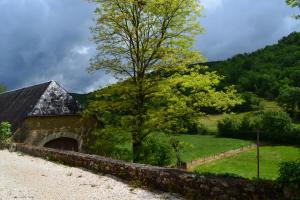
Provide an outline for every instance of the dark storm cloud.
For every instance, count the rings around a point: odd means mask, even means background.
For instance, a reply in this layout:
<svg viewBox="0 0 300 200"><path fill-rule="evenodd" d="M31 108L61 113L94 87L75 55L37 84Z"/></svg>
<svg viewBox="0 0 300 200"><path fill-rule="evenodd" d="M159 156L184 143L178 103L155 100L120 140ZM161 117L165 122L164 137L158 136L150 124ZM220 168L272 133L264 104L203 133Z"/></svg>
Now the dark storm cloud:
<svg viewBox="0 0 300 200"><path fill-rule="evenodd" d="M86 0L0 0L0 82L4 82L9 88L13 89L50 80L55 80L59 82L71 91L84 92L89 91L114 81L111 77L99 72L93 75L87 74L85 70L89 64L89 60L95 52L95 46L88 40L90 36L89 27L94 24L92 20L94 5L89 4ZM206 8L205 13L206 17L200 20L206 30L206 34L198 38L196 48L200 50L211 60L223 59L237 53L250 51L263 47L267 44L271 44L296 29L296 23L290 16L294 12L284 4L284 0L202 0Z"/></svg>
<svg viewBox="0 0 300 200"><path fill-rule="evenodd" d="M94 52L95 47L88 40L90 36L89 29L93 22L93 5L88 4L86 0L0 0L0 7L0 81L8 85L10 89L38 83L54 79L63 84L68 89L72 91L86 91L104 84L109 81L109 77L100 74L92 75L86 73L85 70L89 63L89 59Z"/></svg>
<svg viewBox="0 0 300 200"><path fill-rule="evenodd" d="M253 51L259 48L262 48L267 45L276 43L281 38L294 31L299 30L300 24L290 16L296 11L287 6L284 0L201 0L205 8L204 13L205 17L199 20L206 30L205 35L199 36L196 47L201 50L206 57L210 60L218 60L225 59L236 54L240 53Z"/></svg>

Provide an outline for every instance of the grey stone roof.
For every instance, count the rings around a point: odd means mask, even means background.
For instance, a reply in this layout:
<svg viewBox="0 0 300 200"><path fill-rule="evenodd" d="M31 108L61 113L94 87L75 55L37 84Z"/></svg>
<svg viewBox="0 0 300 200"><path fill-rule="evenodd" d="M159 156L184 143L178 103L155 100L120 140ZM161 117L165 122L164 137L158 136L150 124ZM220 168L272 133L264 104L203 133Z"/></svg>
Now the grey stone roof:
<svg viewBox="0 0 300 200"><path fill-rule="evenodd" d="M44 83L0 94L0 121L6 121L11 122L13 131L17 130L22 124L25 118L29 116L39 116L60 115L77 114L80 110L80 106L67 91L54 81L51 81Z"/></svg>

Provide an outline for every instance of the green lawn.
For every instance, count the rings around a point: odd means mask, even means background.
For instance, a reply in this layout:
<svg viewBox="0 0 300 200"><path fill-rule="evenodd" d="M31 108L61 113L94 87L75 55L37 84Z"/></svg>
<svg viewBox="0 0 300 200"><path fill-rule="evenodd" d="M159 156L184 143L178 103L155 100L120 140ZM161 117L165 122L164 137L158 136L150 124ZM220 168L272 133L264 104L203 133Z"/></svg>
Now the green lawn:
<svg viewBox="0 0 300 200"><path fill-rule="evenodd" d="M200 116L199 122L204 125L207 129L209 133L217 133L218 129L217 127L218 121L222 120L224 118L224 114L219 114L217 115L209 115L201 117Z"/></svg>
<svg viewBox="0 0 300 200"><path fill-rule="evenodd" d="M222 173L230 173L234 174L248 178L252 178L256 177L257 172L256 163L256 150L251 150L251 151L238 154L231 157L220 160L201 166L197 167L195 171L199 172ZM279 163L284 161L288 161L295 160L300 158L300 148L289 146L267 146L265 147L261 147L261 160L260 165L261 177L265 179L276 179L278 176Z"/></svg>
<svg viewBox="0 0 300 200"><path fill-rule="evenodd" d="M203 124L208 130L209 133L214 133L215 135L218 131L218 126L217 128L218 122L219 121L221 121L225 117L231 115L229 114L223 113L225 114L210 115L204 116L199 118L199 123ZM234 115L238 118L242 118L247 115L251 115L253 113L249 112L244 112L242 113L237 113Z"/></svg>
<svg viewBox="0 0 300 200"><path fill-rule="evenodd" d="M225 113L224 114L220 114L210 115L203 116L199 118L199 123L203 124L208 130L209 133L213 133L213 134L217 133L218 129L217 127L218 121L222 120L225 116L230 115ZM275 101L262 100L262 106L264 111L272 110L276 111L278 110L282 110ZM249 111L250 112L235 113L235 115L237 118L242 119L243 117L248 115L249 116L253 115L253 112Z"/></svg>
<svg viewBox="0 0 300 200"><path fill-rule="evenodd" d="M238 148L252 143L251 141L241 140L239 139L223 138L210 135L178 135L178 140L186 142L192 145L192 147L191 148L187 148L183 151L181 156L182 156L183 161L187 162L193 160L206 156L211 156L211 155Z"/></svg>

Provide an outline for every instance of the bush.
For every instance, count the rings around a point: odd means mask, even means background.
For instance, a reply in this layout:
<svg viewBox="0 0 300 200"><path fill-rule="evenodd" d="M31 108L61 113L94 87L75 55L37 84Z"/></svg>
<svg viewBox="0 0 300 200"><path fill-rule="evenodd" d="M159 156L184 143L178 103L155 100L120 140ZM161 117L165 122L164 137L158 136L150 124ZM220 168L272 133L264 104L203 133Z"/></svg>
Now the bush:
<svg viewBox="0 0 300 200"><path fill-rule="evenodd" d="M92 143L90 146L90 151L89 153L110 157L116 159L128 161L132 161L131 141L131 137L130 133L126 132L126 131L111 127L110 126L106 126L106 127L102 129L98 129L94 131L92 137L91 136Z"/></svg>
<svg viewBox="0 0 300 200"><path fill-rule="evenodd" d="M11 124L8 122L1 122L0 125L0 144L1 146L7 144L9 141L9 139L12 135L11 128Z"/></svg>
<svg viewBox="0 0 300 200"><path fill-rule="evenodd" d="M263 139L264 139L277 142L288 142L292 140L289 137L292 130L292 121L288 114L284 112L280 111L267 111L269 112L264 112L261 116L259 127L261 131L262 140Z"/></svg>
<svg viewBox="0 0 300 200"><path fill-rule="evenodd" d="M240 120L238 119L234 116L226 116L223 120L219 121L217 127L218 125L218 133L220 136L229 137L239 137L239 132L241 124Z"/></svg>
<svg viewBox="0 0 300 200"><path fill-rule="evenodd" d="M261 100L256 94L249 92L244 92L246 93L242 93L241 96L244 101L241 105L237 105L233 110L235 112L243 112L256 110L260 109L261 105Z"/></svg>
<svg viewBox="0 0 300 200"><path fill-rule="evenodd" d="M280 143L297 144L300 139L300 128L294 127L291 119L287 113L280 111L268 111L256 115L248 116L244 116L241 120L234 116L226 117L222 120L218 122L218 135L225 137L230 137L246 139L255 139L256 137L257 130L260 130L260 136L263 141L266 141Z"/></svg>
<svg viewBox="0 0 300 200"><path fill-rule="evenodd" d="M205 125L201 123L193 122L195 123L192 123L188 124L187 128L187 132L184 134L189 134L194 135L198 134L203 135L208 135L209 133L208 127Z"/></svg>
<svg viewBox="0 0 300 200"><path fill-rule="evenodd" d="M289 199L295 199L300 197L300 160L296 160L298 161L294 161L281 163L279 171L279 177L277 180L277 182L282 189L284 189L285 193Z"/></svg>
<svg viewBox="0 0 300 200"><path fill-rule="evenodd" d="M208 127L204 124L200 123L199 125L198 123L197 130L197 134L204 135L209 135L214 133L209 132L209 131Z"/></svg>
<svg viewBox="0 0 300 200"><path fill-rule="evenodd" d="M299 144L300 136L300 127L298 126L296 126L294 125L291 130L289 134L289 138L291 138L291 140L295 141L298 141L298 143L296 142L297 143L295 144Z"/></svg>
<svg viewBox="0 0 300 200"><path fill-rule="evenodd" d="M255 126L255 122L256 124L255 118L247 116L244 116L241 122L240 128L239 129L239 133L242 134L242 138L247 138L251 139L255 137L256 135Z"/></svg>
<svg viewBox="0 0 300 200"><path fill-rule="evenodd" d="M142 158L139 162L152 165L159 166L165 166L171 164L174 155L172 147L170 143L170 139L165 134L161 133L152 133L146 137L142 144L142 146L140 154L142 155L141 158Z"/></svg>

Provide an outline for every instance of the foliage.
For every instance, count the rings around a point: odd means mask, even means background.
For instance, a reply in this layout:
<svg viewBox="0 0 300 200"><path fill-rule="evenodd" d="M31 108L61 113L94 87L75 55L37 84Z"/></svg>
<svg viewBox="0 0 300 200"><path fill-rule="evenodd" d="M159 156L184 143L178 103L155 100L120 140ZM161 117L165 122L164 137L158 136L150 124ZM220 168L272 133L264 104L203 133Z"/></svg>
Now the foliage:
<svg viewBox="0 0 300 200"><path fill-rule="evenodd" d="M263 139L276 141L281 142L288 142L289 133L291 132L292 127L292 123L291 119L287 113L283 112L279 112L267 111L269 112L264 112L261 116L261 120L257 123L261 123L258 125L262 134L261 138Z"/></svg>
<svg viewBox="0 0 300 200"><path fill-rule="evenodd" d="M159 166L165 166L171 164L174 154L170 141L169 137L161 133L154 133L147 135L147 136L143 142L141 150L141 158L143 158L139 161L146 164L149 164Z"/></svg>
<svg viewBox="0 0 300 200"><path fill-rule="evenodd" d="M2 93L6 91L7 89L5 85L1 84L0 85L0 93Z"/></svg>
<svg viewBox="0 0 300 200"><path fill-rule="evenodd" d="M88 93L88 94L71 93L70 93L75 100L84 108L86 108L87 107L90 100L90 98L92 95Z"/></svg>
<svg viewBox="0 0 300 200"><path fill-rule="evenodd" d="M212 135L215 133L210 132L209 128L203 123L197 123L197 130L196 134L205 135ZM188 133L192 134L191 132Z"/></svg>
<svg viewBox="0 0 300 200"><path fill-rule="evenodd" d="M128 115L123 122L127 121L126 127L131 128L132 137L134 161L140 160L140 149L143 141L150 132L145 129L145 124L148 108L147 106L150 96L158 90L158 82L161 77L161 73L167 73L170 71L179 70L186 65L204 59L199 52L191 49L194 41L194 37L203 31L197 20L200 15L201 7L197 0L162 0L158 1L154 0L149 1L137 0L90 0L97 3L98 7L95 11L96 17L96 25L92 28L93 38L97 46L98 54L92 59L90 71L100 70L104 70L120 79L128 79L122 84L124 95L120 94L122 101L127 107L124 111Z"/></svg>
<svg viewBox="0 0 300 200"><path fill-rule="evenodd" d="M240 122L234 115L232 116L226 116L222 121L221 119L218 123L218 132L220 136L226 136L233 137L238 135L239 134L239 130L241 125L240 126Z"/></svg>
<svg viewBox="0 0 300 200"><path fill-rule="evenodd" d="M251 111L260 110L262 106L262 102L261 98L260 98L255 94L251 92L243 92L245 93L241 93L241 98L244 100L242 104L240 105L235 106L233 110L235 112L242 112Z"/></svg>
<svg viewBox="0 0 300 200"><path fill-rule="evenodd" d="M289 188L289 189L294 197L300 196L300 160L295 160L297 161L284 162L280 164L279 175L277 182L278 183L280 187L285 188Z"/></svg>
<svg viewBox="0 0 300 200"><path fill-rule="evenodd" d="M232 116L226 117L218 123L218 133L220 136L227 137L239 138L250 139L255 139L258 130L260 132L260 136L263 141L268 141L280 143L284 143L297 144L300 138L300 136L298 132L298 128L294 127L293 126L291 119L287 113L280 111L264 111L266 112L259 113L252 115L247 115L240 119L234 115Z"/></svg>
<svg viewBox="0 0 300 200"><path fill-rule="evenodd" d="M0 146L1 144L5 144L7 143L9 138L10 138L12 134L11 129L11 124L8 122L1 122L0 125Z"/></svg>
<svg viewBox="0 0 300 200"><path fill-rule="evenodd" d="M299 87L300 79L300 72L299 70L300 64L299 60L300 56L300 33L295 32L290 34L290 35L279 40L278 44L272 45L256 51L252 53L239 54L225 61L207 63L211 70L217 71L217 72L225 77L220 84L226 86L231 85L235 85L240 93L251 92L261 97L269 99L276 99L280 93L280 89L285 85L292 87Z"/></svg>
<svg viewBox="0 0 300 200"><path fill-rule="evenodd" d="M126 132L122 131L122 130L111 127L106 127L106 129L101 129L95 130L94 134L92 139L94 140L93 144L91 147L92 152L99 155L110 157L117 159L129 161L132 159L131 150L131 135Z"/></svg>
<svg viewBox="0 0 300 200"><path fill-rule="evenodd" d="M294 8L296 7L300 8L300 0L286 0L286 3L290 6ZM295 15L294 17L297 19L299 19L300 17L300 15Z"/></svg>
<svg viewBox="0 0 300 200"><path fill-rule="evenodd" d="M196 172L197 171L201 173L203 172L218 173L231 173L248 178L253 178L257 176L257 171L256 150L254 149L249 151L240 153L235 155L202 165L196 168ZM299 158L299 148L291 146L262 146L260 149L260 161L261 159L260 174L261 178L266 179L276 180L280 176L279 171L279 163L284 162L293 161Z"/></svg>
<svg viewBox="0 0 300 200"><path fill-rule="evenodd" d="M179 75L176 73L167 79L162 80L158 91L150 96L147 102L147 110L144 110L143 133L138 139L143 140L147 135L156 131L172 134L177 133L197 133L201 131L197 121L198 117L204 114L201 111L202 106L213 106L221 110L225 110L242 101L236 96L234 88L228 88L224 90L216 90L214 86L218 84L220 78L214 73L207 73L203 74L199 73L191 75ZM114 127L127 132L133 133L136 121L134 114L135 108L131 108L134 99L130 98L131 95L127 93L129 89L127 81L124 81L95 92L95 100L90 102L85 114L92 115L104 124L104 129L107 127Z"/></svg>
<svg viewBox="0 0 300 200"><path fill-rule="evenodd" d="M287 87L283 87L280 91L280 93L277 99L277 100L282 107L291 115L294 119L298 117L298 115L300 112L300 87L295 87L285 86Z"/></svg>

